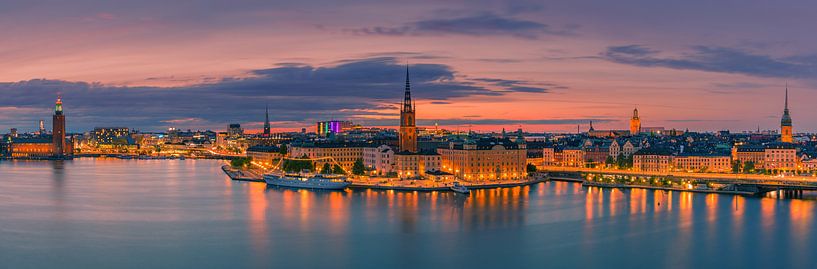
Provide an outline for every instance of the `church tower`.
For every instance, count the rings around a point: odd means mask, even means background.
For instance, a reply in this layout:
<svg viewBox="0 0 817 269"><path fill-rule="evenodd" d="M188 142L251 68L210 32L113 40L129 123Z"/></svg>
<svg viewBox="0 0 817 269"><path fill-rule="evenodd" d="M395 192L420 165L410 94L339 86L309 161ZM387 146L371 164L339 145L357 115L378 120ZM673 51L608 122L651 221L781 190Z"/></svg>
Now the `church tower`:
<svg viewBox="0 0 817 269"><path fill-rule="evenodd" d="M55 114L53 115L52 128L52 143L53 155L59 157L67 155L66 149L67 149L66 141L65 124L65 117L63 113L62 102L59 96L55 105Z"/></svg>
<svg viewBox="0 0 817 269"><path fill-rule="evenodd" d="M633 111L633 115L630 121L630 134L633 135L638 135L641 131L641 124L637 109L636 107Z"/></svg>
<svg viewBox="0 0 817 269"><path fill-rule="evenodd" d="M269 137L270 135L270 123L269 118L268 107L267 105L265 112L265 119L263 132L263 136L265 137Z"/></svg>
<svg viewBox="0 0 817 269"><path fill-rule="evenodd" d="M406 151L416 153L417 151L417 132L415 122L415 108L412 102L410 92L409 71L407 65L406 70L406 76L404 100L401 108L400 115L399 146L401 151Z"/></svg>
<svg viewBox="0 0 817 269"><path fill-rule="evenodd" d="M788 90L786 85L785 96L784 111L783 115L781 119L781 142L788 143L793 143L792 124L792 120L789 113L788 104Z"/></svg>

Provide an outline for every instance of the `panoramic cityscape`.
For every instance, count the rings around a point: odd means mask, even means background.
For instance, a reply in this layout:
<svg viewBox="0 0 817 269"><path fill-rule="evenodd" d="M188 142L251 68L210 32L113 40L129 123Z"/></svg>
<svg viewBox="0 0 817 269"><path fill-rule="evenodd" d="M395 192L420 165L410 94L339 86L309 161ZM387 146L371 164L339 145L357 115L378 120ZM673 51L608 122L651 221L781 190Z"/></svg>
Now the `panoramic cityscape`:
<svg viewBox="0 0 817 269"><path fill-rule="evenodd" d="M630 3L539 1L483 1L479 4L426 2L408 3L355 1L332 9L333 2L275 3L214 1L210 3L101 3L97 1L43 5L14 0L0 7L13 12L1 23L22 25L0 49L0 180L0 268L447 268L657 268L813 268L817 263L817 149L817 108L809 105L817 77L810 23L814 23L814 4L770 6L766 4L686 3L663 7ZM380 13L392 9L404 11L389 17Z"/></svg>

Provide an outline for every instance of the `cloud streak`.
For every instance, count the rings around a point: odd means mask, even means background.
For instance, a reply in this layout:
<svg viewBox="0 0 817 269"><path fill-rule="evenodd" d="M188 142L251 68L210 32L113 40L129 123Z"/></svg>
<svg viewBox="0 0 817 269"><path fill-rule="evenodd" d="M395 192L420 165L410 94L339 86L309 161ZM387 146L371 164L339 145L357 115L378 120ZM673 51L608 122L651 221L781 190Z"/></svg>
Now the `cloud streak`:
<svg viewBox="0 0 817 269"><path fill-rule="evenodd" d="M600 55L606 60L617 63L645 67L661 67L684 70L693 70L724 73L740 74L759 77L817 79L817 57L808 55L798 55L787 57L775 57L767 55L757 54L735 48L704 46L692 46L692 51L677 57L662 56L660 51L639 45L628 45L624 46L610 46Z"/></svg>
<svg viewBox="0 0 817 269"><path fill-rule="evenodd" d="M574 34L573 29L558 29L550 25L534 21L507 17L488 12L454 18L442 18L423 20L408 23L401 26L393 27L378 26L353 30L354 33L370 35L427 35L454 34L476 36L508 36L533 39L545 35L554 35L561 36Z"/></svg>

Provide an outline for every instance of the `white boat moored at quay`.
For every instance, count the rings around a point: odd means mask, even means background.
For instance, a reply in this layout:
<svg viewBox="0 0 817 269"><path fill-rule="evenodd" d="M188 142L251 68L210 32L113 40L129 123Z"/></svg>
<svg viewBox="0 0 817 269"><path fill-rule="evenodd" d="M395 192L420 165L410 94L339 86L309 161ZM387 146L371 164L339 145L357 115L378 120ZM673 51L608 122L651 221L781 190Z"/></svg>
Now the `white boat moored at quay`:
<svg viewBox="0 0 817 269"><path fill-rule="evenodd" d="M313 175L295 174L267 174L263 176L265 182L270 185L297 188L320 189L340 190L349 186L352 182L347 181L345 177L341 176L334 176L318 174Z"/></svg>

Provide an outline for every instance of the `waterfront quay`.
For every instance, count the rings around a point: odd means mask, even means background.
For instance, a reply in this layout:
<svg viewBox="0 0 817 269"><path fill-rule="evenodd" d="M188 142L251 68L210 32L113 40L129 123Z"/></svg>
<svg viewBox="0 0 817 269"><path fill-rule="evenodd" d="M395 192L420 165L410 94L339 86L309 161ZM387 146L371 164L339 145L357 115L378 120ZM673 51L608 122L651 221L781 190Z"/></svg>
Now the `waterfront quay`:
<svg viewBox="0 0 817 269"><path fill-rule="evenodd" d="M352 176L347 179L352 182L350 188L390 190L411 191L449 191L454 181L452 180L402 180L395 178L364 176ZM485 189L524 186L547 181L547 176L543 173L534 173L530 176L523 179L512 179L492 181L458 181L463 185L471 189ZM264 182L263 176L266 172L262 169L255 168L245 169L237 169L233 168L229 165L223 165L222 169L231 180L257 182Z"/></svg>
<svg viewBox="0 0 817 269"><path fill-rule="evenodd" d="M783 196L796 198L801 197L804 191L817 191L817 178L804 176L778 176L739 174L713 173L667 172L664 173L610 169L567 167L545 167L544 171L548 171L549 179L579 182L586 186L614 188L638 188L671 190L749 195L759 195L771 192L778 192Z"/></svg>

